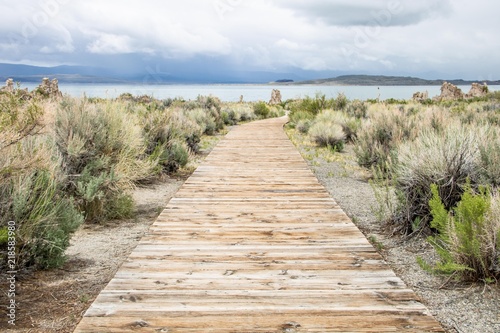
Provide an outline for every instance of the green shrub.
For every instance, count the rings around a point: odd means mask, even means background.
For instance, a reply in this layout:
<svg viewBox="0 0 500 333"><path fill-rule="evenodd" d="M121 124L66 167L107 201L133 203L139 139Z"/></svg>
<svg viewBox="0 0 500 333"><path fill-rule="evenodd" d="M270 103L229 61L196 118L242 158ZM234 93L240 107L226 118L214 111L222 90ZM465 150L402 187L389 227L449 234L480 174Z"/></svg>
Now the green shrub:
<svg viewBox="0 0 500 333"><path fill-rule="evenodd" d="M405 100L400 100L392 98L389 98L384 101L385 104L392 105L396 104L403 105L407 104L409 102Z"/></svg>
<svg viewBox="0 0 500 333"><path fill-rule="evenodd" d="M39 268L58 267L64 260L64 251L69 244L70 236L82 222L82 216L74 207L72 200L67 198L61 187L65 179L60 169L61 162L50 140L39 133L43 130L44 104L35 98L26 98L26 92L16 88L13 93L5 92L0 93L0 235L0 269L4 270L7 263L8 245L5 231L8 227L8 221L15 222L16 253L17 269L21 270L28 267Z"/></svg>
<svg viewBox="0 0 500 333"><path fill-rule="evenodd" d="M261 101L253 105L255 115L261 118L266 118L269 116L270 112L270 110L267 104L266 103Z"/></svg>
<svg viewBox="0 0 500 333"><path fill-rule="evenodd" d="M431 220L429 202L432 196L430 189L432 184L437 184L440 196L443 200L446 209L451 210L461 198L465 184L469 181L474 185L478 184L481 172L478 145L481 139L480 134L473 130L457 125L448 127L442 134L431 130L424 131L414 142L407 142L399 146L397 150L397 162L394 169L396 192L400 202L399 210L393 219L404 232L416 231L416 229L428 228Z"/></svg>
<svg viewBox="0 0 500 333"><path fill-rule="evenodd" d="M494 130L490 130L486 139L481 142L479 146L481 159L483 183L491 185L495 187L500 187L500 138L498 132Z"/></svg>
<svg viewBox="0 0 500 333"><path fill-rule="evenodd" d="M367 117L367 115L368 107L366 103L358 100L356 100L349 103L348 102L346 109L346 113L350 116L359 119L363 119Z"/></svg>
<svg viewBox="0 0 500 333"><path fill-rule="evenodd" d="M41 119L43 115L43 110L38 99L27 99L24 91L20 89L14 89L13 93L7 92L0 92L0 149L7 147L16 143L28 136L36 134L41 130L42 126Z"/></svg>
<svg viewBox="0 0 500 333"><path fill-rule="evenodd" d="M285 115L285 111L282 105L274 105L270 107L270 111L269 118L276 118L281 117Z"/></svg>
<svg viewBox="0 0 500 333"><path fill-rule="evenodd" d="M296 111L289 114L289 123L292 128L296 127L299 122L311 122L315 117L315 115L309 112L305 111Z"/></svg>
<svg viewBox="0 0 500 333"><path fill-rule="evenodd" d="M324 94L317 93L314 98L307 96L305 98L291 102L287 102L287 106L289 107L292 114L299 112L306 112L315 115L319 113L323 110L333 107L334 101L330 100L327 100Z"/></svg>
<svg viewBox="0 0 500 333"><path fill-rule="evenodd" d="M349 116L344 112L329 110L324 110L316 116L315 121L316 123L321 122L326 124L337 125L341 125L345 137L345 141L350 142L354 142L357 136L357 133L361 126L361 122L357 119Z"/></svg>
<svg viewBox="0 0 500 333"><path fill-rule="evenodd" d="M238 115L239 114L240 121L250 121L255 119L256 115L253 110L253 108L245 107L241 108L238 108L237 111Z"/></svg>
<svg viewBox="0 0 500 333"><path fill-rule="evenodd" d="M108 102L104 104L92 104L85 100L75 100L65 99L57 113L55 126L56 144L63 159L64 171L71 177L66 190L74 197L81 210L85 212L85 220L94 222L115 214L107 213L109 209L116 206L115 201L121 199L134 184L151 178L159 161L146 158L146 144L137 120L133 114L127 113L122 102Z"/></svg>
<svg viewBox="0 0 500 333"><path fill-rule="evenodd" d="M231 110L227 110L227 117L228 121L225 123L228 125L236 125L240 121L240 117L238 113L233 109L229 109Z"/></svg>
<svg viewBox="0 0 500 333"><path fill-rule="evenodd" d="M166 148L164 152L165 159L164 166L167 172L172 173L185 166L186 166L189 160L189 155L188 148L185 143L179 140L173 140L167 144Z"/></svg>
<svg viewBox="0 0 500 333"><path fill-rule="evenodd" d="M406 141L411 141L415 139L419 132L419 127L414 117L408 117L404 114L397 111L385 110L375 114L367 121L364 124L357 134L354 150L359 165L368 168L374 168L380 171L384 177L389 177L390 173L391 165L394 161L396 156L395 151L400 144Z"/></svg>
<svg viewBox="0 0 500 333"><path fill-rule="evenodd" d="M341 93L340 92L335 100L335 102L334 106L335 110L339 110L343 111L346 109L349 102L349 101L345 95L346 94Z"/></svg>
<svg viewBox="0 0 500 333"><path fill-rule="evenodd" d="M299 132L303 134L307 134L312 125L312 121L311 120L307 120L304 119L300 120L299 120L295 127Z"/></svg>
<svg viewBox="0 0 500 333"><path fill-rule="evenodd" d="M500 276L500 220L498 215L500 207L500 198L491 196L488 190L484 188L478 193L474 193L470 186L466 186L460 200L455 208L448 210L440 197L437 184L431 186L432 197L428 204L431 208L432 219L431 226L437 230L437 235L429 237L429 241L437 251L440 261L433 267L424 263L423 267L430 267L434 272L448 274L456 274L459 278L469 281L496 281Z"/></svg>
<svg viewBox="0 0 500 333"><path fill-rule="evenodd" d="M309 129L309 134L312 139L315 143L321 147L330 147L338 151L342 151L344 149L345 141L345 135L341 126L337 124L327 123L318 121Z"/></svg>
<svg viewBox="0 0 500 333"><path fill-rule="evenodd" d="M61 266L64 262L64 250L68 247L71 234L76 230L83 220L82 215L75 209L71 200L65 199L54 179L49 172L41 170L21 178L17 188L12 192L13 202L12 208L14 220L18 226L17 236L19 244L19 266L32 266L44 269Z"/></svg>
<svg viewBox="0 0 500 333"><path fill-rule="evenodd" d="M121 219L133 217L135 213L135 203L131 195L127 193L117 195L113 200L110 201L108 206L106 210L106 219L109 220Z"/></svg>
<svg viewBox="0 0 500 333"><path fill-rule="evenodd" d="M206 96L199 95L197 98L196 102L197 102L199 106L207 110L213 110L220 111L222 107L222 103L220 99L212 95Z"/></svg>
<svg viewBox="0 0 500 333"><path fill-rule="evenodd" d="M71 234L76 230L83 220L82 216L74 207L72 200L66 199L60 190L56 181L48 171L40 170L20 178L18 183L14 186L12 194L13 201L12 205L13 219L18 226L17 237L19 245L18 257L18 266L23 267L48 268L57 267L64 263L64 251L68 247Z"/></svg>
<svg viewBox="0 0 500 333"><path fill-rule="evenodd" d="M61 162L51 144L47 139L40 137L26 137L16 145L1 151L0 158L0 169L11 171L2 174L0 181L0 230L5 229L8 221L14 221L16 225L16 249L18 269L29 267L40 268L48 268L60 266L64 261L64 251L69 244L69 240L71 235L81 223L83 219L82 215L76 210L72 199L68 199L61 186L65 182L65 178L60 169ZM4 258L7 254L7 247L5 243L0 241L0 257ZM2 260L0 266L8 261Z"/></svg>

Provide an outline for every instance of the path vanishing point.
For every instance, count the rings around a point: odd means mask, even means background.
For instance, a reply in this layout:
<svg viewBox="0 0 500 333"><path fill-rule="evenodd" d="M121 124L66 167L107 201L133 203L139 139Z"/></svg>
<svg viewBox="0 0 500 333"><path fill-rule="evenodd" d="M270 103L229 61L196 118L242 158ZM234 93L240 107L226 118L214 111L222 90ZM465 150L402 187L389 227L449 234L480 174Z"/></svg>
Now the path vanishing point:
<svg viewBox="0 0 500 333"><path fill-rule="evenodd" d="M216 333L395 332L445 332L439 324L391 269L319 182L282 129L287 117L248 123L233 129L216 147L171 200L151 228L88 310L76 329L75 333L124 333L128 332L173 333L212 332Z"/></svg>

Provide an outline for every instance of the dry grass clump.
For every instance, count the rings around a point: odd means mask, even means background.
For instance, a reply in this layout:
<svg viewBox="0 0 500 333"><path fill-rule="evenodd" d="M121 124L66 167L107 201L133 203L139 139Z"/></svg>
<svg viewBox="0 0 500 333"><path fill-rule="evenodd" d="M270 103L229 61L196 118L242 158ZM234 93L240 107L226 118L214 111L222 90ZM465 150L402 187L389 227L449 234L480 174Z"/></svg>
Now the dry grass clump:
<svg viewBox="0 0 500 333"><path fill-rule="evenodd" d="M15 89L12 93L6 92L0 92L0 128L1 132L0 139L0 149L15 144L24 138L31 135L37 134L42 128L42 122L43 110L38 99L26 99L25 93L19 89Z"/></svg>
<svg viewBox="0 0 500 333"><path fill-rule="evenodd" d="M316 116L314 123L319 123L336 124L341 126L344 133L346 142L352 143L356 140L358 131L361 127L361 122L359 119L350 116L344 112L341 111L325 110Z"/></svg>
<svg viewBox="0 0 500 333"><path fill-rule="evenodd" d="M440 196L443 200L445 208L449 210L457 204L463 192L466 183L478 184L481 176L479 145L483 137L475 130L459 125L455 125L446 128L443 133L427 130L420 134L415 141L401 144L397 150L398 161L394 169L395 185L397 194L400 201L400 209L394 219L404 231L409 232L429 227L430 219L429 201L432 197L431 184L437 184Z"/></svg>
<svg viewBox="0 0 500 333"><path fill-rule="evenodd" d="M69 241L72 234L83 221L83 216L76 208L72 199L67 197L61 185L64 176L61 173L59 161L51 143L44 138L26 138L20 143L22 156L31 162L29 167L16 177L11 178L9 182L3 182L0 196L9 198L8 202L2 201L2 215L7 221L2 221L2 225L8 221L14 221L16 225L17 268L46 268L57 267L64 262L64 251L69 245Z"/></svg>
<svg viewBox="0 0 500 333"><path fill-rule="evenodd" d="M288 126L292 128L296 128L299 131L304 134L307 134L313 123L315 116L315 115L309 112L305 111L295 111L297 112L292 112L289 116L289 121Z"/></svg>
<svg viewBox="0 0 500 333"><path fill-rule="evenodd" d="M108 102L104 104L94 104L85 99L78 100L66 98L62 103L56 118L55 129L55 141L63 159L63 168L70 178L66 189L76 200L80 208L84 213L87 221L97 222L106 217L110 219L130 216L133 211L133 203L126 191L133 187L136 182L149 178L156 166L156 162L145 158L146 146L136 119L132 114L126 112L122 102Z"/></svg>
<svg viewBox="0 0 500 333"><path fill-rule="evenodd" d="M8 251L16 253L16 269L20 270L28 267L41 268L56 267L64 261L64 251L69 244L69 238L83 220L82 215L75 209L72 199L67 197L61 184L67 179L61 169L61 160L50 137L40 134L44 108L42 103L37 99L25 100L16 91L12 94L0 94L0 159L0 254L1 260L0 268L6 268ZM15 232L15 252L8 248L13 246L9 238L9 231ZM9 221L15 223L15 230L9 230L12 226Z"/></svg>
<svg viewBox="0 0 500 333"><path fill-rule="evenodd" d="M257 118L253 109L253 105L246 103L232 103L234 104L229 104L225 110L228 114L229 118L234 122L233 125L241 121L242 122L251 121Z"/></svg>
<svg viewBox="0 0 500 333"><path fill-rule="evenodd" d="M355 100L347 104L345 111L349 116L359 119L363 119L367 118L368 114L368 104L365 102L357 100Z"/></svg>
<svg viewBox="0 0 500 333"><path fill-rule="evenodd" d="M483 178L482 181L483 183L488 184L494 187L500 187L500 128L487 126L486 131L485 139L480 143L479 148L482 168L481 169Z"/></svg>
<svg viewBox="0 0 500 333"><path fill-rule="evenodd" d="M391 165L396 157L395 150L399 145L406 141L411 141L417 137L420 128L416 117L407 115L404 111L391 109L383 109L376 112L372 112L369 119L365 121L361 129L358 133L354 149L359 165L368 168L374 168L380 171L385 175L389 175Z"/></svg>
<svg viewBox="0 0 500 333"><path fill-rule="evenodd" d="M343 130L341 126L337 124L317 122L309 129L309 134L311 138L315 143L321 147L329 147L338 151L342 151L344 148L346 138Z"/></svg>

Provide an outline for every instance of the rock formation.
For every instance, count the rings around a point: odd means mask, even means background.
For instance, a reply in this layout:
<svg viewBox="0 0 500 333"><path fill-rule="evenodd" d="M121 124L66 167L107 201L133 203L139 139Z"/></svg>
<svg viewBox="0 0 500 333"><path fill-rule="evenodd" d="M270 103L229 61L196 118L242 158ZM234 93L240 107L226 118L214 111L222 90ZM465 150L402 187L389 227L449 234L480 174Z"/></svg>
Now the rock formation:
<svg viewBox="0 0 500 333"><path fill-rule="evenodd" d="M269 103L270 105L274 105L281 104L282 102L282 98L280 90L276 89L273 89L270 102Z"/></svg>
<svg viewBox="0 0 500 333"><path fill-rule="evenodd" d="M427 91L423 92L417 92L414 94L412 99L417 102L421 102L425 101L429 99L429 95Z"/></svg>
<svg viewBox="0 0 500 333"><path fill-rule="evenodd" d="M441 88L441 95L436 98L436 99L440 101L447 100L456 100L463 99L465 95L464 94L461 89L454 85L450 83L446 82L444 82Z"/></svg>
<svg viewBox="0 0 500 333"><path fill-rule="evenodd" d="M62 97L62 93L59 91L58 84L58 80L54 78L51 82L48 78L43 78L42 82L36 90L39 93L46 97L54 98L58 98Z"/></svg>
<svg viewBox="0 0 500 333"><path fill-rule="evenodd" d="M478 83L473 83L469 93L465 94L456 86L448 82L444 82L441 88L441 95L434 98L435 101L452 100L469 99L479 97L483 97L487 95L489 91L487 84L485 82L483 85ZM415 93L414 98L415 98Z"/></svg>
<svg viewBox="0 0 500 333"><path fill-rule="evenodd" d="M478 83L472 83L472 85L471 89L468 94L465 95L466 98L485 97L488 93L489 91L487 84L485 83L482 85Z"/></svg>
<svg viewBox="0 0 500 333"><path fill-rule="evenodd" d="M14 81L14 80L10 78L6 80L6 84L4 87L0 87L0 92L3 93L7 93L16 94L17 97L24 100L28 100L32 98L31 94L29 93L28 88L21 89L15 86Z"/></svg>
<svg viewBox="0 0 500 333"><path fill-rule="evenodd" d="M10 79L10 78L6 80L6 85L0 89L0 91L5 92L10 92L10 93L14 92L14 83L13 79Z"/></svg>

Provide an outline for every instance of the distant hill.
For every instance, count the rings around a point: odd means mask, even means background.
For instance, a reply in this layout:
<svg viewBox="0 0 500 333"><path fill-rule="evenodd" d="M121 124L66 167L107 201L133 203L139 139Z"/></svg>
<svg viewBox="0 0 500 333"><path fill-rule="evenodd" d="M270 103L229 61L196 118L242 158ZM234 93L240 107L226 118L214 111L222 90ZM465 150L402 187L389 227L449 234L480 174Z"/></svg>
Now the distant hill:
<svg viewBox="0 0 500 333"><path fill-rule="evenodd" d="M339 75L345 72L334 72L328 73L308 72L290 69L289 73L268 72L262 71L218 70L213 70L206 66L201 66L187 70L178 66L171 65L169 70L151 73L147 70L130 69L126 71L123 69L82 66L69 66L43 67L15 64L0 63L0 87L10 77L16 82L41 82L43 77L56 78L62 83L83 83L98 84L102 83L123 84L250 84L263 84L271 82L270 84L291 85L312 84L316 85L361 86L398 86L441 85L446 81L458 85L469 85L476 81L469 81L457 79L453 80L428 80L412 77L371 75L343 75L331 78L304 81L304 79L313 78L317 75ZM489 85L500 85L500 81L485 81Z"/></svg>
<svg viewBox="0 0 500 333"><path fill-rule="evenodd" d="M481 83L485 82L489 85L500 85L500 80L494 81L486 80L488 81L473 81L458 79L444 80L440 79L436 80L429 80L412 77L389 76L375 75L346 75L342 76L339 76L335 78L312 80L298 82L293 84L335 85L370 86L430 86L435 85L439 86L446 82L456 85L470 85L475 82Z"/></svg>
<svg viewBox="0 0 500 333"><path fill-rule="evenodd" d="M91 67L83 66L69 66L43 67L15 64L8 64L0 63L0 84L9 78L13 78L15 82L41 82L42 77L56 78L62 83L82 83L149 84L192 84L196 83L205 84L241 84L266 83L272 81L277 77L287 77L286 81L300 81L313 76L301 76L290 73L282 73L259 71L238 71L234 70L220 71L212 70L206 66L197 69L173 68L165 73L161 72L157 73L150 69L137 70L137 69L120 70L108 68Z"/></svg>

